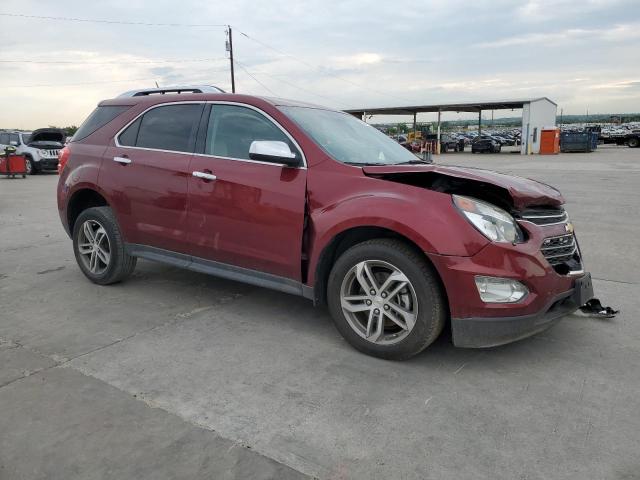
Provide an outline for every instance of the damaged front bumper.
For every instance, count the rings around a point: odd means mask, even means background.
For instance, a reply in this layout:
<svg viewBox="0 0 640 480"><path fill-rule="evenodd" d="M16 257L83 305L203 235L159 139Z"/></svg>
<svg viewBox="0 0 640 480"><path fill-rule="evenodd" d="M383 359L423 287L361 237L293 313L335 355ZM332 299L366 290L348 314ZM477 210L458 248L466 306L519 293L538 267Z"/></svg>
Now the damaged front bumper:
<svg viewBox="0 0 640 480"><path fill-rule="evenodd" d="M564 316L576 311L594 296L590 274L582 271L562 275L545 257L541 248L546 238L564 231L563 224L549 227L528 229L528 242L518 244L490 243L474 256L466 257L428 254L443 280L449 304L453 342L456 346L476 348L502 345L533 335L552 326ZM497 277L516 280L526 286L528 293L522 300L511 303L488 303L481 300L475 280L477 276Z"/></svg>
<svg viewBox="0 0 640 480"><path fill-rule="evenodd" d="M574 288L555 297L539 312L527 315L500 317L452 318L451 323L453 341L456 346L470 348L481 348L501 345L513 342L530 336L545 330L555 324L563 317L575 311L593 297L593 291L590 274L586 274L582 277L577 279Z"/></svg>

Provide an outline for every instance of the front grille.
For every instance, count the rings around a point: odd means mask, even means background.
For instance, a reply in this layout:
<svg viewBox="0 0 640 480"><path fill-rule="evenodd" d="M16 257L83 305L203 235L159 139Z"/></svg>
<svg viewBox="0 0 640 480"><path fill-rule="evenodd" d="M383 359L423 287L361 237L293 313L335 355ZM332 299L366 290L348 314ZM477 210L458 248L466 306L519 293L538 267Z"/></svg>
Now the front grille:
<svg viewBox="0 0 640 480"><path fill-rule="evenodd" d="M564 262L570 259L576 251L577 247L574 234L569 234L546 238L543 242L541 249L543 254L548 261L553 265Z"/></svg>
<svg viewBox="0 0 640 480"><path fill-rule="evenodd" d="M46 150L42 150L43 154L44 157L53 158L58 158L59 152L59 150L57 149L48 149Z"/></svg>
<svg viewBox="0 0 640 480"><path fill-rule="evenodd" d="M521 212L516 216L521 219L539 225L549 225L553 224L564 223L568 220L568 216L566 212L563 208L537 208L533 209L528 209Z"/></svg>
<svg viewBox="0 0 640 480"><path fill-rule="evenodd" d="M546 260L553 266L557 273L565 275L574 272L582 271L582 261L579 248L575 237L573 233L567 234L545 238L541 246L541 251Z"/></svg>

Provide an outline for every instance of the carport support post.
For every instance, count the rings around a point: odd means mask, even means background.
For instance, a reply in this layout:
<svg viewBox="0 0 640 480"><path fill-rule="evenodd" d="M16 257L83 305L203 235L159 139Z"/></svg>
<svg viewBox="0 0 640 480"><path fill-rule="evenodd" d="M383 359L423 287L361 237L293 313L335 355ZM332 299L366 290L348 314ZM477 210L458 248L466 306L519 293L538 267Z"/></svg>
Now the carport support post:
<svg viewBox="0 0 640 480"><path fill-rule="evenodd" d="M442 111L438 110L437 125L437 133L436 154L440 155L441 151L441 112Z"/></svg>
<svg viewBox="0 0 640 480"><path fill-rule="evenodd" d="M478 123L478 136L482 135L481 134L481 118L482 110L479 110Z"/></svg>
<svg viewBox="0 0 640 480"><path fill-rule="evenodd" d="M414 141L418 140L417 139L417 112L414 112L413 117L413 123Z"/></svg>

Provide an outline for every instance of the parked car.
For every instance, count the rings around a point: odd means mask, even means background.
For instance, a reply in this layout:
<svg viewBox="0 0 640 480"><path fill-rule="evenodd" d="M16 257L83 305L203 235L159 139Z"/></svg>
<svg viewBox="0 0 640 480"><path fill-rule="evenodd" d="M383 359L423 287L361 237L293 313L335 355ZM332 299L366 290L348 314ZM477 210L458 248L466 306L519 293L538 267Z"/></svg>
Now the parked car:
<svg viewBox="0 0 640 480"><path fill-rule="evenodd" d="M492 139L480 139L472 142L472 150L471 148L472 153L482 153L486 152L493 153L497 153L501 151L501 145L496 141Z"/></svg>
<svg viewBox="0 0 640 480"><path fill-rule="evenodd" d="M23 155L26 161L27 173L34 174L47 170L56 170L58 163L58 155L63 146L65 139L65 135L63 131L55 128L42 128L32 132L12 131L0 132L0 149L4 150L5 147L10 145L16 147L16 154Z"/></svg>
<svg viewBox="0 0 640 480"><path fill-rule="evenodd" d="M131 95L101 102L66 147L56 195L61 221L71 240L79 268L90 281L103 285L122 281L133 272L139 257L306 297L318 305L327 304L337 329L352 346L368 354L389 359L407 359L429 346L449 324L455 346L484 347L512 342L543 330L593 297L589 274L585 272L574 232L563 207L564 199L556 189L535 181L477 169L427 164L379 131L346 113L285 100L224 93L200 94Z"/></svg>
<svg viewBox="0 0 640 480"><path fill-rule="evenodd" d="M493 135L493 139L497 141L503 146L512 146L516 143L513 139L503 136L499 136Z"/></svg>
<svg viewBox="0 0 640 480"><path fill-rule="evenodd" d="M461 145L458 139L446 134L441 135L440 144L441 142L441 153L447 153L448 151L452 151L456 152L464 150L464 141Z"/></svg>

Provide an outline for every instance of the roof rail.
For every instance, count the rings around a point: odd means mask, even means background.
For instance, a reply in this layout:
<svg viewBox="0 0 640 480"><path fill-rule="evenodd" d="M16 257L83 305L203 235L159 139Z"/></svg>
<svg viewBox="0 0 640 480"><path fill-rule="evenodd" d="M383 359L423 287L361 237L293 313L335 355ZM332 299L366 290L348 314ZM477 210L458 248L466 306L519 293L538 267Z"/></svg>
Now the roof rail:
<svg viewBox="0 0 640 480"><path fill-rule="evenodd" d="M195 93L226 93L218 87L209 85L186 85L184 86L175 86L159 88L138 89L125 92L118 96L118 98L127 97L145 96L159 94L163 95L168 94Z"/></svg>

